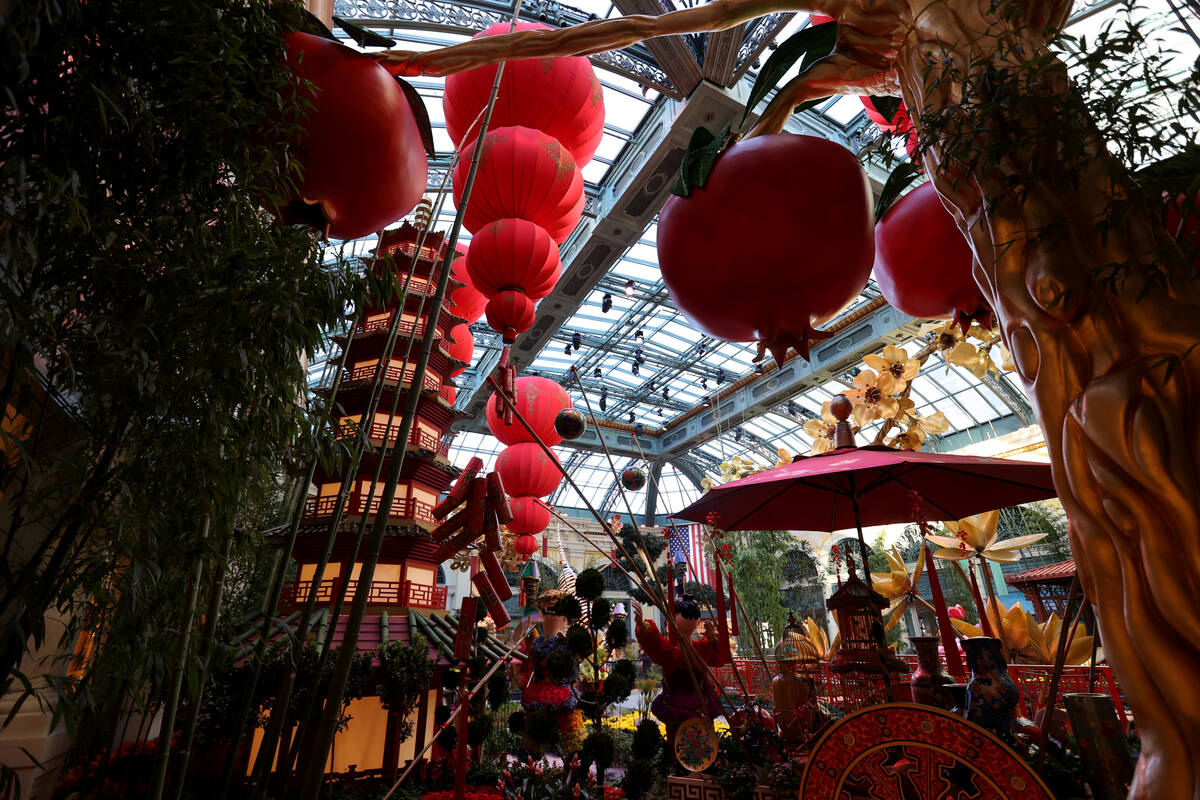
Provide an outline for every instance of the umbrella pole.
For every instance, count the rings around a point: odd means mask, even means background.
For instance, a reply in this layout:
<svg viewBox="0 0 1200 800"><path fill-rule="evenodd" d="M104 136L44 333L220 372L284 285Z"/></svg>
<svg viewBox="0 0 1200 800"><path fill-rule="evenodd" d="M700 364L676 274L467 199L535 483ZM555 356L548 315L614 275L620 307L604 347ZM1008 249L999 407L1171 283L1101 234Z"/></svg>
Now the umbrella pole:
<svg viewBox="0 0 1200 800"><path fill-rule="evenodd" d="M925 552L925 560L929 582L948 670L956 681L963 682L967 675L943 594L933 557L927 545L923 545Z"/></svg>
<svg viewBox="0 0 1200 800"><path fill-rule="evenodd" d="M867 588L873 588L871 573L868 557L868 552L862 527L854 474L849 472L850 497L854 513L863 571Z"/></svg>

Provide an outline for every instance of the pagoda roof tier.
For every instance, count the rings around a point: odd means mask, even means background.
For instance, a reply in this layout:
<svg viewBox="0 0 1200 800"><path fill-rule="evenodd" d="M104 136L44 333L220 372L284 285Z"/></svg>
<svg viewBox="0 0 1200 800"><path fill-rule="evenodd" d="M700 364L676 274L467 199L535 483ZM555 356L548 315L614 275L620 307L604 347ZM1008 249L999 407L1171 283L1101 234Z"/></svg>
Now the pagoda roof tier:
<svg viewBox="0 0 1200 800"><path fill-rule="evenodd" d="M425 528L407 522L387 525L379 559L379 564L400 564L407 561L411 564L434 567L438 565L435 555L438 547L431 541L429 531ZM323 551L329 528L328 520L302 520L297 532L297 537L291 558L300 563L316 563ZM354 557L359 561L363 557L362 550L355 556L354 545L360 518L349 519L343 518L338 525L338 534L334 542L330 557L330 562L342 562ZM268 531L268 537L273 543L283 545L287 534L287 525Z"/></svg>
<svg viewBox="0 0 1200 800"><path fill-rule="evenodd" d="M372 364L354 368L349 368L343 374L338 392L339 402L343 395L355 390L369 390L374 379L376 365ZM410 367L402 371L400 365L390 365L387 369L385 377L385 390L394 390L398 384L402 391L407 391L415 371ZM442 383L435 371L426 371L423 382L424 393L435 398L440 395L443 402L450 404L449 398L451 386ZM450 359L436 349L430 360L441 359L443 368L450 363ZM331 387L318 387L312 391L322 396L328 396Z"/></svg>
<svg viewBox="0 0 1200 800"><path fill-rule="evenodd" d="M403 298L403 304L406 311L424 314L431 312L435 306L433 300L436 296L437 280L436 276L427 279L414 277L409 283ZM365 314L376 314L401 305L401 299L394 295L385 302L370 298L364 301L362 309ZM451 277L446 294L464 284ZM449 316L451 312L443 308L443 316ZM401 282L400 289L405 285Z"/></svg>
<svg viewBox="0 0 1200 800"><path fill-rule="evenodd" d="M351 345L351 362L361 359L379 357L382 353L387 342L387 335L370 335L360 338L356 338ZM436 362L440 365L452 365L447 369L452 369L456 367L470 367L469 362L462 361L450 355L445 348L448 335L448 331L444 331L436 339L436 347L432 350L431 361L431 367ZM394 343L393 358L402 355L407 348L406 341L399 339ZM417 352L419 344L414 342L413 353Z"/></svg>
<svg viewBox="0 0 1200 800"><path fill-rule="evenodd" d="M450 390L454 389L453 385L438 385L437 390L428 389L422 393L418 408L418 415L446 429L455 421L470 418L471 415L455 407L449 400ZM359 382L340 387L336 399L337 415L359 414L364 412L369 398L371 386L369 382ZM392 400L396 395L400 395L398 415L406 408L407 386L398 390L395 385L384 385L377 411L384 413L390 411ZM328 389L320 389L315 391L324 396L328 396ZM439 420L447 420L443 425Z"/></svg>
<svg viewBox="0 0 1200 800"><path fill-rule="evenodd" d="M377 338L384 342L395 310L391 308L386 315L360 323L355 330L354 344ZM428 313L422 313L422 319L416 322L403 320L398 324L399 332L398 337L412 336L423 337L425 330L425 319ZM467 323L467 320L452 313L447 307L443 306L437 325L438 330L446 335L454 326ZM340 333L333 336L332 340L344 349L349 338L347 334ZM415 300L411 308L406 306L405 311L417 312Z"/></svg>
<svg viewBox="0 0 1200 800"><path fill-rule="evenodd" d="M398 227L382 232L375 247L370 251L371 255L362 257L362 261L368 268L379 269L389 265L398 276L403 276L411 270L415 276L429 277L441 264L445 256L447 243L443 231L428 231L424 236L419 257L414 259L417 252L417 243L421 238L423 232L408 221L403 221Z"/></svg>
<svg viewBox="0 0 1200 800"><path fill-rule="evenodd" d="M422 447L414 447L410 445L407 449L399 481L407 483L413 483L436 492L442 491L447 483L455 478L459 472L443 455L438 455ZM370 480L374 474L379 457L376 452L370 451L363 453L355 476L362 480ZM314 474L314 482L340 481L341 473L329 471L319 467ZM383 467L379 475L384 476L389 474L392 450L388 448L383 455Z"/></svg>

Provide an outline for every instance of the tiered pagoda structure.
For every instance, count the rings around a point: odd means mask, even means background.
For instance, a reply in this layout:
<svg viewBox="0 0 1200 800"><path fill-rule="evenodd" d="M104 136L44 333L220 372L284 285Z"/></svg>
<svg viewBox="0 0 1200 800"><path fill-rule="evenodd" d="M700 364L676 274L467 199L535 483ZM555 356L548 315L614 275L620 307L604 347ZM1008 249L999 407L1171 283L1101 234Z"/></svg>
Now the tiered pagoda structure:
<svg viewBox="0 0 1200 800"><path fill-rule="evenodd" d="M374 475L388 476L391 458L399 452L397 440L401 418L408 404L422 337L434 308L434 297L446 244L442 232L427 233L418 258L413 258L422 231L407 222L384 234L367 263L368 268L394 277L398 289L403 287L410 267L413 274L403 299L365 308L353 337L342 335L333 340L349 353L334 404L335 424L343 437L353 438L363 431L372 448L363 454L348 490L330 561L318 586L310 586L329 525L337 509L344 475L319 469L314 478L316 492L305 504L301 529L293 555L298 563L297 581L285 591L284 602L303 603L309 590L316 591L319 604L336 598L342 580L356 581L360 566L350 562L355 535L364 513L376 512L384 487L382 478L371 492ZM405 446L407 453L389 516L387 536L371 588L370 603L396 610L409 607L445 610L447 588L437 586L436 573L441 560L427 534L437 525L430 512L457 472L447 460L449 444L446 438L451 423L465 416L453 406L455 391L451 376L468 365L451 355L450 330L465 322L443 307L437 322L437 338L421 387L416 419ZM396 342L388 359L378 402L371 419L366 418L378 365L385 354L389 328L396 313L401 315ZM388 419L394 404L397 410L388 432Z"/></svg>

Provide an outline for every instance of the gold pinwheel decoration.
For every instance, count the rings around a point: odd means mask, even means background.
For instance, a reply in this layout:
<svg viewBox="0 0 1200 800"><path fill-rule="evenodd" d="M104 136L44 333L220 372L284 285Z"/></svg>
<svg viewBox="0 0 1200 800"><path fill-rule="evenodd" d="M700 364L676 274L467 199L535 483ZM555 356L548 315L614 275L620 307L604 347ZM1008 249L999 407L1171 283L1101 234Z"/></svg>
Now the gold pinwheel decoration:
<svg viewBox="0 0 1200 800"><path fill-rule="evenodd" d="M918 556L912 574L908 572L907 565L897 549L893 547L885 553L890 571L886 573L872 573L872 587L880 594L891 602L888 617L885 621L885 630L889 630L899 622L911 605L916 604L936 614L935 609L919 595L916 588L924 569L925 547L919 548Z"/></svg>

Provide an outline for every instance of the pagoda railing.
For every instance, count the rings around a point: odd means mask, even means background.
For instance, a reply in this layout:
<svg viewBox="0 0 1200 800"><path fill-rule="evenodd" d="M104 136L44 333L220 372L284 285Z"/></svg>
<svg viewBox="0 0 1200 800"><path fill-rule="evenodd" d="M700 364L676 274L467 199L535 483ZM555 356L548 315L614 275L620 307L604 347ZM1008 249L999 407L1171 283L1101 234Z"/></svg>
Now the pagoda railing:
<svg viewBox="0 0 1200 800"><path fill-rule="evenodd" d="M409 444L414 447L438 453L443 456L448 456L449 443L442 441L441 437L426 430L414 428L409 437ZM387 436L389 447L394 442L399 431L399 421L394 421L389 432L387 422L374 421L369 427L367 434L369 439L382 442ZM338 425L338 438L354 437L359 429L359 423L348 419L342 419Z"/></svg>
<svg viewBox="0 0 1200 800"><path fill-rule="evenodd" d="M389 516L393 518L410 519L436 524L432 511L432 504L410 497L394 499ZM303 518L316 518L332 516L336 509L338 495L329 495L320 497L309 497L305 502ZM348 497L344 513L350 515L374 514L378 511L380 499L378 491L372 498L368 509L365 493L353 492Z"/></svg>
<svg viewBox="0 0 1200 800"><path fill-rule="evenodd" d="M1118 685L1110 667L1102 664L1092 669L1085 666L1064 666L1058 689L1060 694L1092 691L1107 694L1112 698L1119 718L1124 726L1128 724L1129 716ZM742 685L749 694L764 698L771 698L771 682L778 672L773 661L764 666L761 661L737 659L731 664L720 667L716 670L717 677L728 694L740 696L743 692ZM1054 665L1013 664L1008 666L1008 672L1022 694L1017 713L1030 719L1038 709L1044 707ZM819 698L833 705L841 707L843 695L838 677L830 671L828 662L818 662L814 677ZM915 656L900 655L912 669L916 664ZM1089 687L1094 678L1094 688Z"/></svg>
<svg viewBox="0 0 1200 800"><path fill-rule="evenodd" d="M373 380L377 364L364 364L344 372L343 383L354 383ZM389 365L385 372L385 381L390 383L403 384L411 383L415 373L413 367L406 368L400 365ZM440 392L443 387L437 376L428 372L424 377L423 386L426 390Z"/></svg>
<svg viewBox="0 0 1200 800"><path fill-rule="evenodd" d="M381 330L386 330L389 326L395 311L384 316L361 323L356 327L356 336L361 336ZM413 320L401 320L397 327L399 332L404 334L422 336L425 328L424 319L415 325Z"/></svg>
<svg viewBox="0 0 1200 800"><path fill-rule="evenodd" d="M447 603L447 587L426 585L409 581L385 581L377 580L372 582L368 602L374 604L445 610ZM358 580L345 582L338 578L321 581L317 586L311 581L291 581L284 584L280 597L280 603L288 605L298 605L307 601L309 592L313 592L315 603L332 603L340 593L343 583L347 583L346 590L348 597L356 591Z"/></svg>

